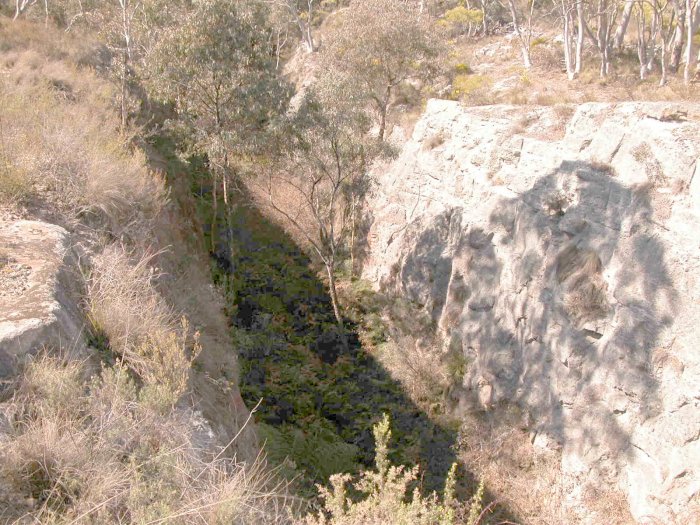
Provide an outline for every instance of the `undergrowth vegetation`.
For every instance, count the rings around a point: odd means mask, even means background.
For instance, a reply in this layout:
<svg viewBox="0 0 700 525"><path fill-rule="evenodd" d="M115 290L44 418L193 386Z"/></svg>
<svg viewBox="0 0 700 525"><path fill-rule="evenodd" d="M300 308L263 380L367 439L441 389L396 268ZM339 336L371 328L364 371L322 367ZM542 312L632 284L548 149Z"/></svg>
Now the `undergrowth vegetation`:
<svg viewBox="0 0 700 525"><path fill-rule="evenodd" d="M420 464L425 467L423 482L430 490L441 487L454 457L450 446L456 437L451 430L431 421L407 395L401 383L387 372L374 355L363 348L356 334L348 333L348 348L343 346L325 287L309 266L309 261L282 230L272 225L254 209L239 202L231 216L230 274L219 268L214 269L218 282L227 289L229 313L234 321L234 340L240 354L242 396L250 407L263 399L258 409L259 431L270 461L281 465L281 474L294 481L297 491L307 496L315 496L314 484L327 482L330 475L337 472L356 473L372 464L374 449L369 430L381 412L392 413L397 443L391 458L400 463ZM203 199L199 202L206 208L210 201Z"/></svg>
<svg viewBox="0 0 700 525"><path fill-rule="evenodd" d="M152 404L150 392L128 368L120 363L94 370L86 363L59 357L42 356L31 363L19 383L11 405L14 433L0 448L0 475L23 497L13 510L20 523L27 519L42 523L191 523L199 520L208 523L277 523L289 517L275 487L259 467L247 468L231 459L211 454L211 432L200 416L189 409L176 410Z"/></svg>
<svg viewBox="0 0 700 525"><path fill-rule="evenodd" d="M440 500L435 492L425 497L416 486L419 473L418 467L394 466L389 458L389 449L391 434L389 417L385 415L372 429L376 446L375 469L363 471L357 479L348 474L336 474L330 477L331 488L319 488L324 507L318 516L307 518L307 525L354 525L390 523L394 525L452 525L457 523L458 514L464 514L458 522L470 525L479 525L486 513L483 504L483 485L479 486L471 500L460 508L457 502L456 491L457 463L453 464L446 479L444 491Z"/></svg>

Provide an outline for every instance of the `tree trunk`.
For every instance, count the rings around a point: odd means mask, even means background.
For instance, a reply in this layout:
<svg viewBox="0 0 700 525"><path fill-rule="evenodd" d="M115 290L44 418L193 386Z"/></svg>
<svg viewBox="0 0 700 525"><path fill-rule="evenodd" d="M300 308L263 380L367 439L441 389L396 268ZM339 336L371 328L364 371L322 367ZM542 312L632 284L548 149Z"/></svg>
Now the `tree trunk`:
<svg viewBox="0 0 700 525"><path fill-rule="evenodd" d="M514 26L514 30L520 42L524 66L525 68L529 69L532 67L530 55L530 45L531 27L528 28L528 33L527 37L524 36L521 30L518 18L517 8L515 4L515 0L509 0L509 5L511 16Z"/></svg>
<svg viewBox="0 0 700 525"><path fill-rule="evenodd" d="M668 66L667 49L666 42L663 40L661 48L661 78L659 84L660 87L664 86L667 81L667 72Z"/></svg>
<svg viewBox="0 0 700 525"><path fill-rule="evenodd" d="M330 261L325 264L329 280L329 290L335 318L340 332L342 343L346 350L348 349L348 344L344 324L340 310L334 272L334 261Z"/></svg>
<svg viewBox="0 0 700 525"><path fill-rule="evenodd" d="M606 78L609 73L609 66L610 62L609 53L609 40L610 24L609 15L607 11L608 7L606 0L600 0L598 4L598 29L596 33L597 42L597 46L599 49L601 62L600 69L600 74L601 78Z"/></svg>
<svg viewBox="0 0 700 525"><path fill-rule="evenodd" d="M351 227L350 250L350 258L351 262L350 269L350 275L351 281L354 277L355 273L355 264L356 224L356 220L357 206L353 197L351 208Z"/></svg>
<svg viewBox="0 0 700 525"><path fill-rule="evenodd" d="M12 20L16 20L26 7L29 0L16 0L16 7L15 14Z"/></svg>
<svg viewBox="0 0 700 525"><path fill-rule="evenodd" d="M313 6L314 0L307 0L307 19L305 23L306 26L305 31L305 36L306 44L310 53L315 51L315 46L313 41L312 30L312 22Z"/></svg>
<svg viewBox="0 0 700 525"><path fill-rule="evenodd" d="M127 77L131 59L130 20L128 15L129 5L129 0L119 0L122 18L122 35L124 40L123 44L122 57L121 86L121 121L122 129L126 128L127 118Z"/></svg>
<svg viewBox="0 0 700 525"><path fill-rule="evenodd" d="M211 237L211 252L214 253L216 252L216 242L218 214L218 198L217 191L218 179L214 170L211 171L212 179L212 210L211 229L210 233Z"/></svg>
<svg viewBox="0 0 700 525"><path fill-rule="evenodd" d="M694 64L693 39L696 28L696 19L697 17L694 12L692 0L686 0L686 22L687 30L685 58L684 80L685 84L689 84L692 76L692 71Z"/></svg>
<svg viewBox="0 0 700 525"><path fill-rule="evenodd" d="M672 40L671 53L669 64L669 70L674 73L678 71L683 52L683 48L685 39L685 27L686 18L685 5L682 0L677 0L673 2L673 6L677 14L677 22Z"/></svg>
<svg viewBox="0 0 700 525"><path fill-rule="evenodd" d="M385 96L384 100L381 102L380 111L380 127L378 137L381 143L383 142L386 129L386 125L388 109L389 104L390 100L392 87L391 85L387 85Z"/></svg>
<svg viewBox="0 0 700 525"><path fill-rule="evenodd" d="M582 0L578 0L577 3L577 21L578 29L576 47L576 61L575 74L576 76L580 75L582 68L582 57L584 42L584 31L585 21Z"/></svg>
<svg viewBox="0 0 700 525"><path fill-rule="evenodd" d="M639 74L642 81L646 79L647 67L647 51L646 28L646 18L642 3L641 3L637 16L637 31L638 35L637 48L639 63L640 65Z"/></svg>
<svg viewBox="0 0 700 525"><path fill-rule="evenodd" d="M603 49L601 65L601 77L605 78L609 75L610 69L609 49L606 44Z"/></svg>
<svg viewBox="0 0 700 525"><path fill-rule="evenodd" d="M613 50L621 50L624 39L631 17L635 0L626 0L625 6L623 12L621 16L621 20L615 33L613 41Z"/></svg>
<svg viewBox="0 0 700 525"><path fill-rule="evenodd" d="M572 50L571 19L570 13L568 7L565 2L562 2L563 30L563 41L565 65L568 79L573 80L575 76L575 72L573 63Z"/></svg>
<svg viewBox="0 0 700 525"><path fill-rule="evenodd" d="M127 109L126 104L127 92L126 73L125 69L127 66L126 60L124 60L122 65L121 80L121 101L120 105L121 127L122 131L126 128L127 120Z"/></svg>

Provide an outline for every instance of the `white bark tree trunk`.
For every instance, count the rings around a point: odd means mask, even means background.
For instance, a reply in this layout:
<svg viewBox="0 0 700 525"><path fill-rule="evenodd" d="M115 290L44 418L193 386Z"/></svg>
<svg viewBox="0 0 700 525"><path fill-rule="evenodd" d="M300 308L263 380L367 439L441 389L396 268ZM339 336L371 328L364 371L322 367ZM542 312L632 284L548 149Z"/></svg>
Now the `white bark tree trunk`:
<svg viewBox="0 0 700 525"><path fill-rule="evenodd" d="M614 36L613 45L613 50L621 50L624 39L632 14L635 0L626 0L625 6L621 18L620 22Z"/></svg>
<svg viewBox="0 0 700 525"><path fill-rule="evenodd" d="M573 34L572 30L573 24L573 6L569 5L566 1L562 0L562 15L564 27L563 30L565 67L567 72L567 78L572 81L576 76L576 69L574 49Z"/></svg>
<svg viewBox="0 0 700 525"><path fill-rule="evenodd" d="M576 58L575 76L580 75L582 68L582 58L584 43L584 30L585 22L583 5L582 0L577 0L577 27Z"/></svg>
<svg viewBox="0 0 700 525"><path fill-rule="evenodd" d="M509 0L509 6L514 27L515 32L520 44L524 67L528 69L532 67L530 52L530 45L532 30L531 26L532 14L534 7L535 0L531 0L528 22L529 23L525 34L521 27L515 0Z"/></svg>
<svg viewBox="0 0 700 525"><path fill-rule="evenodd" d="M694 46L693 38L697 29L699 15L698 17L697 9L698 5L693 5L692 0L686 0L685 4L686 8L686 26L687 30L686 41L685 59L684 80L685 84L689 84L693 75L693 69L695 65Z"/></svg>

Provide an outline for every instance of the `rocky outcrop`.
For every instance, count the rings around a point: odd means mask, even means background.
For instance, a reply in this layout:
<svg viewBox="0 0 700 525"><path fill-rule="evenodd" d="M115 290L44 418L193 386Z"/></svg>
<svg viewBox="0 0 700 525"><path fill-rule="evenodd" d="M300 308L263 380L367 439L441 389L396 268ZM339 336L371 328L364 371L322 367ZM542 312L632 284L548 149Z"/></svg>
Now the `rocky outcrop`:
<svg viewBox="0 0 700 525"><path fill-rule="evenodd" d="M77 264L69 248L69 234L61 226L35 221L0 222L0 381L5 381L15 376L21 364L27 357L44 348L79 354L85 348L82 336L83 320L76 303L74 272L78 271Z"/></svg>
<svg viewBox="0 0 700 525"><path fill-rule="evenodd" d="M397 160L377 171L377 188L368 206L373 216L363 274L384 289L405 296L429 311L444 338L446 351L463 353L470 365L461 385L462 401L496 411L501 403L516 403L527 413L531 438L536 445L561 450L564 489L571 494L566 503L587 522L586 499L599 488L624 492L632 514L639 523L688 523L700 495L700 281L700 106L657 103L587 104L574 107L504 107L462 108L455 102L432 100Z"/></svg>

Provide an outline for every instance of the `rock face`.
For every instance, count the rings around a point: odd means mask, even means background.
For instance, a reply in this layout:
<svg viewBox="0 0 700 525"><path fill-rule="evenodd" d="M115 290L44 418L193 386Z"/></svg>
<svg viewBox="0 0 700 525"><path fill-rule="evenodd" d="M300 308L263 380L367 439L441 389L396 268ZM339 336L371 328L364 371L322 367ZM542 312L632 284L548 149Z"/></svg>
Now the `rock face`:
<svg viewBox="0 0 700 525"><path fill-rule="evenodd" d="M34 221L16 221L8 223L0 223L0 381L5 381L15 376L21 363L28 355L33 354L45 347L68 352L80 352L85 349L81 334L83 322L70 289L76 279L71 279L70 273L79 270L69 250L68 233L60 226Z"/></svg>
<svg viewBox="0 0 700 525"><path fill-rule="evenodd" d="M369 205L372 216L364 275L382 288L409 298L432 314L450 352L462 352L470 364L460 391L482 409L498 410L499 403L517 403L528 415L533 443L561 450L564 490L571 494L566 503L586 522L585 500L598 488L622 491L637 523L690 523L700 495L700 176L700 105L675 106L663 103L586 104L574 107L519 108L500 106L466 109L453 102L432 100L398 159L378 171L378 185Z"/></svg>

